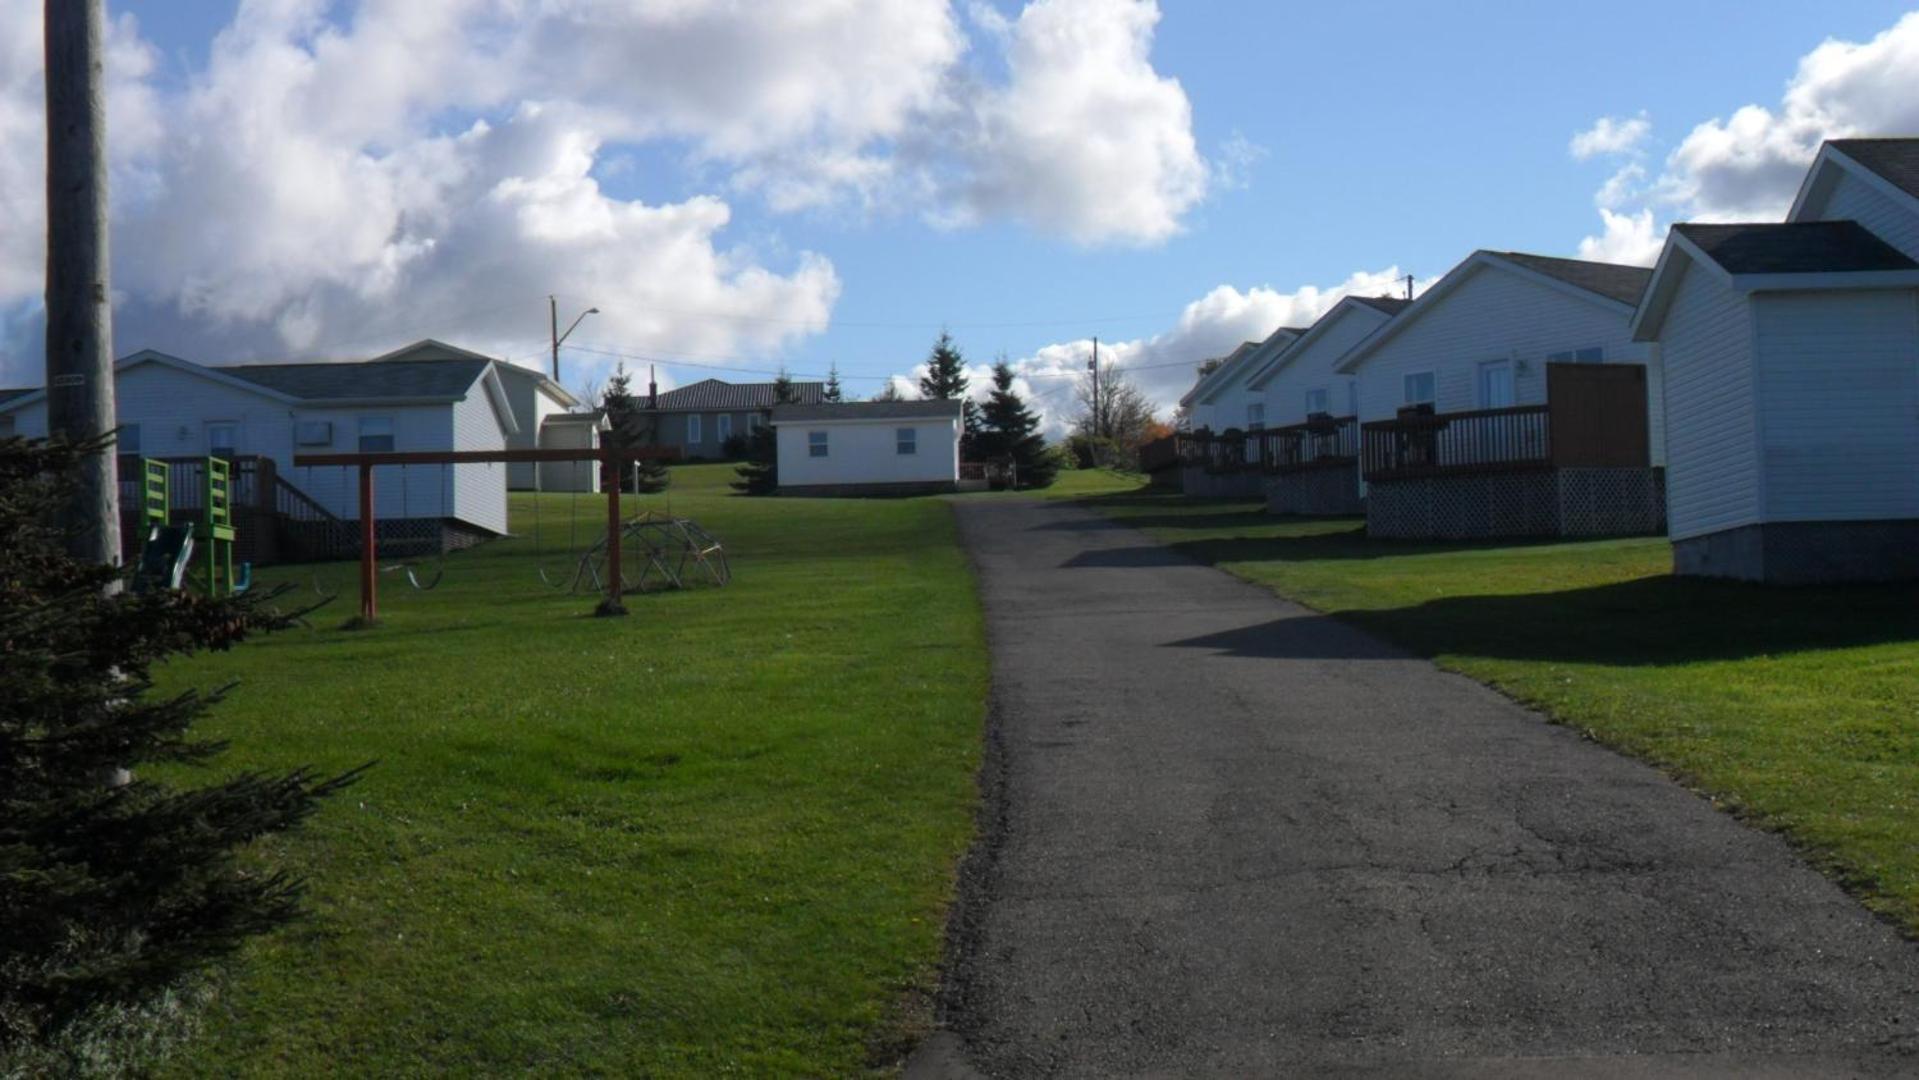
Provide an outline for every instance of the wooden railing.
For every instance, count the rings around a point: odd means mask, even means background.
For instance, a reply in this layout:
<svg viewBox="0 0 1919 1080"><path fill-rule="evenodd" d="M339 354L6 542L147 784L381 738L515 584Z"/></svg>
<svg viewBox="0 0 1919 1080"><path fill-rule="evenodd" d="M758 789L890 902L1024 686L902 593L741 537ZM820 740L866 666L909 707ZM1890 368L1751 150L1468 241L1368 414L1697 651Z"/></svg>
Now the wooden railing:
<svg viewBox="0 0 1919 1080"><path fill-rule="evenodd" d="M356 557L359 541L357 530L304 491L280 477L274 458L243 454L230 459L230 504L241 522L239 552L246 560L261 563L295 560L330 560ZM169 468L170 516L175 523L198 519L205 505L205 456L157 458ZM141 506L142 459L138 454L118 456L119 494L123 512ZM131 551L143 538L143 532L132 521L123 521L123 532Z"/></svg>
<svg viewBox="0 0 1919 1080"><path fill-rule="evenodd" d="M1214 473L1230 473L1242 471L1247 465L1247 438L1243 433L1231 432L1217 434L1206 431L1177 434L1177 458L1181 466L1197 466Z"/></svg>
<svg viewBox="0 0 1919 1080"><path fill-rule="evenodd" d="M1550 417L1546 404L1435 414L1405 413L1393 419L1362 424L1362 469L1366 480L1402 479L1456 473L1544 467L1551 464Z"/></svg>
<svg viewBox="0 0 1919 1080"><path fill-rule="evenodd" d="M1301 469L1353 463L1359 455L1359 428L1356 417L1317 416L1308 421L1248 434L1255 447L1248 454L1248 464L1270 473L1285 473Z"/></svg>
<svg viewBox="0 0 1919 1080"><path fill-rule="evenodd" d="M1151 473L1170 468L1174 468L1181 464L1180 441L1184 436L1177 434L1171 434L1142 444L1139 449L1139 467L1142 472Z"/></svg>
<svg viewBox="0 0 1919 1080"><path fill-rule="evenodd" d="M1552 364L1546 365L1547 403L1445 413L1404 410L1395 418L1361 424L1361 466L1367 481L1553 467L1644 467L1650 464L1645 367L1632 364Z"/></svg>

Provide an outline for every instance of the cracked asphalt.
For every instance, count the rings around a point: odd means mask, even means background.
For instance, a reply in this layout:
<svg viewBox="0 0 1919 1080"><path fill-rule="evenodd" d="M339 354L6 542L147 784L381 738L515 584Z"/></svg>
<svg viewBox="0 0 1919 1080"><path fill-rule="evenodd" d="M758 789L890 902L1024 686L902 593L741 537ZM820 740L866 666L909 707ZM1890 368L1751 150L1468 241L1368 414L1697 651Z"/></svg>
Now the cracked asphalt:
<svg viewBox="0 0 1919 1080"><path fill-rule="evenodd" d="M1476 684L1155 544L1145 536L1071 505L964 499L954 504L980 580L995 665L982 839L963 867L938 1033L909 1063L908 1076L1884 1076L1919 1074L1919 949L1804 865L1779 838L1745 827L1652 769L1597 746Z"/></svg>

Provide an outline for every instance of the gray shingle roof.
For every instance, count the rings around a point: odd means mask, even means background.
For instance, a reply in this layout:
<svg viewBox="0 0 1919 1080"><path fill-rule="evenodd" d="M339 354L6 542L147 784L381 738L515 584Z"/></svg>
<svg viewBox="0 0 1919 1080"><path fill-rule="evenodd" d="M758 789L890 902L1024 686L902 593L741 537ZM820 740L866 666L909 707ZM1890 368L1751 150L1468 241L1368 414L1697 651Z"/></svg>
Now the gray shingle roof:
<svg viewBox="0 0 1919 1080"><path fill-rule="evenodd" d="M1367 305L1389 315L1397 314L1401 310L1410 305L1412 301L1404 299L1383 296L1379 297L1370 297L1352 296L1353 300Z"/></svg>
<svg viewBox="0 0 1919 1080"><path fill-rule="evenodd" d="M493 361L482 359L434 359L410 361L256 364L222 366L211 369L274 391L304 400L403 399L456 399L462 397Z"/></svg>
<svg viewBox="0 0 1919 1080"><path fill-rule="evenodd" d="M1852 220L1780 224L1677 225L1673 228L1729 273L1740 274L1832 273L1913 270L1919 265Z"/></svg>
<svg viewBox="0 0 1919 1080"><path fill-rule="evenodd" d="M1492 252L1498 257L1598 295L1630 305L1636 304L1652 273L1650 269L1625 265L1558 258L1515 252Z"/></svg>
<svg viewBox="0 0 1919 1080"><path fill-rule="evenodd" d="M773 382L736 384L713 379L706 379L689 385L659 393L657 409L661 411L737 411L772 408L776 403ZM793 382L791 388L797 404L817 404L823 401L825 384L821 382Z"/></svg>
<svg viewBox="0 0 1919 1080"><path fill-rule="evenodd" d="M896 402L856 402L780 405L771 410L774 424L840 420L958 418L962 411L962 402L957 399L945 400L934 399Z"/></svg>
<svg viewBox="0 0 1919 1080"><path fill-rule="evenodd" d="M1829 145L1913 196L1919 197L1919 138L1861 138L1832 140Z"/></svg>

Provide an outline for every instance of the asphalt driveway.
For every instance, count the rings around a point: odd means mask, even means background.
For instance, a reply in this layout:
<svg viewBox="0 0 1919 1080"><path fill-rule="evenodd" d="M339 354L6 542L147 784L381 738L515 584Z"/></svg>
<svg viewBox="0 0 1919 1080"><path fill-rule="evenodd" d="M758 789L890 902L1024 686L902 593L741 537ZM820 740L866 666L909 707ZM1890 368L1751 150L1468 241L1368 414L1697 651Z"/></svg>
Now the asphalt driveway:
<svg viewBox="0 0 1919 1080"><path fill-rule="evenodd" d="M1311 1075L1603 1076L1900 1075L1919 1072L1919 950L1799 861L1780 839L1743 826L1651 769L1592 744L1478 685L1152 543L1143 535L1068 504L961 499L956 510L979 572L995 666L986 834L965 868L941 1015L945 1028L908 1067L917 1076Z"/></svg>

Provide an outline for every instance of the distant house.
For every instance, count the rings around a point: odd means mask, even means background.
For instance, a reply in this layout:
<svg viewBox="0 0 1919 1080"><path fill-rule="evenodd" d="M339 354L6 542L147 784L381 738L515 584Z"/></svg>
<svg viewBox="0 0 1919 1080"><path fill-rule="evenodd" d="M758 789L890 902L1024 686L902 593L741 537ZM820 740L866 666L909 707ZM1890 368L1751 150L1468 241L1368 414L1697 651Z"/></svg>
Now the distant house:
<svg viewBox="0 0 1919 1080"><path fill-rule="evenodd" d="M236 466L236 500L261 516L246 543L268 543L267 529L288 529L287 544L299 541L300 522L317 527L324 519L357 520L358 477L353 469L294 467L295 454L406 450L503 450L519 429L498 362L476 354L444 355L424 344L372 361L205 366L148 349L118 361L115 376L121 454L172 459L176 464L176 496L187 496L199 481L196 461L210 455L231 459ZM450 547L507 531L505 466L462 464L449 466L382 467L375 473L375 508L384 535ZM0 392L0 431L42 437L47 431L44 390ZM131 507L133 475L123 475L123 508Z"/></svg>
<svg viewBox="0 0 1919 1080"><path fill-rule="evenodd" d="M1243 342L1197 382L1179 403L1187 419L1183 427L1195 437L1181 440L1180 487L1186 495L1208 497L1259 496L1264 490L1264 478L1248 466L1247 453L1257 451L1258 443L1242 437L1265 428L1263 395L1246 387L1252 373L1303 333L1301 328L1280 327L1261 342Z"/></svg>
<svg viewBox="0 0 1919 1080"><path fill-rule="evenodd" d="M1284 514L1353 515L1362 511L1358 463L1358 380L1352 375L1339 372L1336 368L1350 350L1411 303L1401 298L1346 296L1305 331L1255 369L1247 380L1247 388L1264 396L1264 428L1247 456L1265 475L1269 511Z"/></svg>
<svg viewBox="0 0 1919 1080"><path fill-rule="evenodd" d="M779 487L781 494L843 496L920 494L953 491L958 487L962 405L958 400L839 403L775 406L770 413L777 440Z"/></svg>
<svg viewBox="0 0 1919 1080"><path fill-rule="evenodd" d="M1636 339L1658 343L1664 357L1670 528L1676 573L1785 583L1886 579L1919 575L1919 263L1856 220L1737 225L1676 225L1670 234L1633 326ZM1812 199L1803 193L1797 209L1844 196L1846 185L1859 181L1847 168L1825 174L1834 184ZM1837 155L1830 143L1813 170L1816 179ZM1867 185L1860 181L1855 206L1867 206Z"/></svg>
<svg viewBox="0 0 1919 1080"><path fill-rule="evenodd" d="M776 402L775 383L730 383L715 379L708 379L663 392L650 391L642 401L641 420L651 424L651 442L656 445L677 448L684 458L719 458L725 456L725 443L734 436L745 437L766 420ZM820 382L797 382L790 384L794 404L816 405L824 402L825 384Z"/></svg>
<svg viewBox="0 0 1919 1080"><path fill-rule="evenodd" d="M1508 252L1478 251L1343 356L1334 372L1357 377L1361 464L1369 535L1406 538L1611 535L1658 532L1664 525L1660 465L1663 445L1658 346L1633 339L1630 325L1637 299L1651 272L1641 268Z"/></svg>

